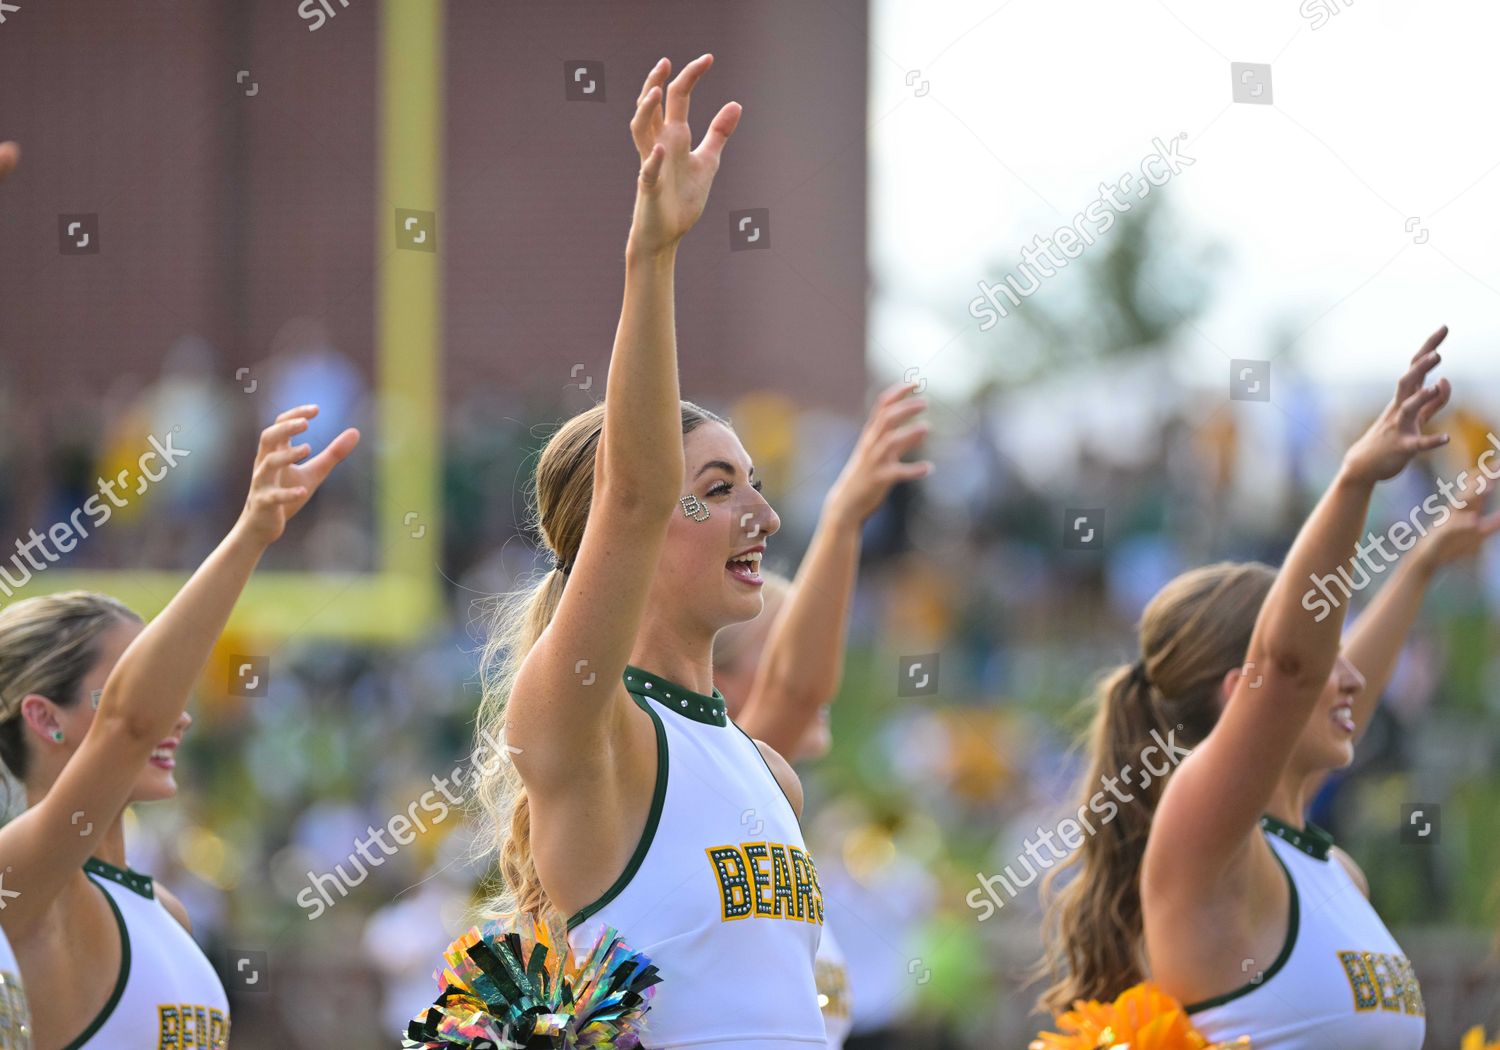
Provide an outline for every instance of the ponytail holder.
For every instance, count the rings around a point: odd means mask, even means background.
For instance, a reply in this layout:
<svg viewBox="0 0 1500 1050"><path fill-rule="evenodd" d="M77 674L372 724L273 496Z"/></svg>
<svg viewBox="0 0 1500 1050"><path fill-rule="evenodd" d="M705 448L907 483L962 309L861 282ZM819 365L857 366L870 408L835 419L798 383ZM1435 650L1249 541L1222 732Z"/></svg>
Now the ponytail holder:
<svg viewBox="0 0 1500 1050"><path fill-rule="evenodd" d="M571 567L570 563L560 561L555 553L552 553L553 567L554 570L559 570L565 575L569 574Z"/></svg>
<svg viewBox="0 0 1500 1050"><path fill-rule="evenodd" d="M1130 666L1129 671L1131 681L1147 688L1151 688L1152 684L1148 675L1144 659L1139 659Z"/></svg>

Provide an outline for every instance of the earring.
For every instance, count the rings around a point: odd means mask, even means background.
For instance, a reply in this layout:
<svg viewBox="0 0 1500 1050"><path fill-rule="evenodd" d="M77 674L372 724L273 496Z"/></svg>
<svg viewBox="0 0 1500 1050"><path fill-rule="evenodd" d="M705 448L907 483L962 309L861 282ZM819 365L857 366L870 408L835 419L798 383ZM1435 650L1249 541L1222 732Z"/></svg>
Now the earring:
<svg viewBox="0 0 1500 1050"><path fill-rule="evenodd" d="M51 739L57 743L62 743L64 740L64 733L59 729L55 729L50 732Z"/></svg>
<svg viewBox="0 0 1500 1050"><path fill-rule="evenodd" d="M699 500L695 494L683 497L680 501L686 516L696 521L701 522L707 519L710 513L710 508Z"/></svg>

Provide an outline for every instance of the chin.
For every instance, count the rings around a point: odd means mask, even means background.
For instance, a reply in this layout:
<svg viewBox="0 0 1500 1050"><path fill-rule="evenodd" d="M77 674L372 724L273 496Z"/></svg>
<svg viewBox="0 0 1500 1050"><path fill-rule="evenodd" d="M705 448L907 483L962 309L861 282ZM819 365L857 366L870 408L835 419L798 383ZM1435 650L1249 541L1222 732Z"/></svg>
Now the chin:
<svg viewBox="0 0 1500 1050"><path fill-rule="evenodd" d="M1333 746L1320 754L1318 766L1329 772L1334 772L1348 768L1353 762L1355 754L1352 742L1344 742Z"/></svg>
<svg viewBox="0 0 1500 1050"><path fill-rule="evenodd" d="M800 760L810 760L819 759L827 755L831 749L831 739L826 736L820 736L804 745L797 757Z"/></svg>
<svg viewBox="0 0 1500 1050"><path fill-rule="evenodd" d="M764 610L764 596L758 588L754 592L734 594L729 602L727 602L725 611L730 623L737 623L756 618ZM742 591L744 586L736 584Z"/></svg>
<svg viewBox="0 0 1500 1050"><path fill-rule="evenodd" d="M138 782L131 796L131 802L144 802L161 801L174 798L178 792L178 787L172 774L162 771L152 770Z"/></svg>

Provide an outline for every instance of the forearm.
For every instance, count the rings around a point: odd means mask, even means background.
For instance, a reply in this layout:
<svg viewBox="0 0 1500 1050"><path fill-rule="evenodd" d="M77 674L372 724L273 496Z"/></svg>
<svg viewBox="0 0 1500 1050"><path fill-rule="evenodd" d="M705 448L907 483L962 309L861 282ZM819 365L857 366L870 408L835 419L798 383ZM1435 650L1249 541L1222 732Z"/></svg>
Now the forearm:
<svg viewBox="0 0 1500 1050"><path fill-rule="evenodd" d="M857 575L861 526L859 520L832 507L826 509L796 576L788 601L770 630L748 702L740 721L746 732L790 757L822 706L834 700L842 678L850 604Z"/></svg>
<svg viewBox="0 0 1500 1050"><path fill-rule="evenodd" d="M105 683L97 717L103 724L118 723L128 735L151 747L162 738L186 707L192 688L265 548L236 527L209 556L168 605L125 650Z"/></svg>
<svg viewBox="0 0 1500 1050"><path fill-rule="evenodd" d="M1232 856L1267 805L1299 737L1310 718L1336 659L1347 602L1326 610L1320 621L1302 601L1311 577L1335 573L1353 549L1365 519L1372 483L1353 479L1342 469L1298 534L1259 612L1243 671L1215 729L1176 774L1176 795L1187 791L1192 801L1177 800L1173 807L1202 820L1201 806L1209 806L1216 815L1211 826L1201 829L1205 863L1211 866Z"/></svg>
<svg viewBox="0 0 1500 1050"><path fill-rule="evenodd" d="M624 300L610 363L606 388L604 435L601 439L601 482L609 482L615 493L635 501L672 502L679 492L683 470L680 397L675 336L674 305L675 247L650 251L640 249L633 239L627 248Z"/></svg>
<svg viewBox="0 0 1500 1050"><path fill-rule="evenodd" d="M1391 576L1349 631L1344 647L1345 654L1365 680L1365 686L1355 699L1353 712L1357 736L1362 735L1389 681L1407 637L1414 623L1429 585L1436 571L1436 565L1422 555L1420 547L1398 563Z"/></svg>
<svg viewBox="0 0 1500 1050"><path fill-rule="evenodd" d="M1259 675L1287 680L1311 690L1314 698L1335 659L1349 602L1330 602L1317 596L1315 580L1334 575L1347 565L1365 524L1373 483L1342 468L1298 534L1265 601L1252 638L1249 657Z"/></svg>

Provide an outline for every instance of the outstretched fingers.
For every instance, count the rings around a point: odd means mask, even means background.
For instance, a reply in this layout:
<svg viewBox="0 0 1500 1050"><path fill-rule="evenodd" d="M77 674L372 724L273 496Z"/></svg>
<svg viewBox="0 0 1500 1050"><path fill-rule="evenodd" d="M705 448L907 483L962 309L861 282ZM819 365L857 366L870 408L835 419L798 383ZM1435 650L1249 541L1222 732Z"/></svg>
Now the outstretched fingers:
<svg viewBox="0 0 1500 1050"><path fill-rule="evenodd" d="M659 178L665 158L665 147L658 143L652 147L650 154L644 160L640 172L641 182L646 186L654 186Z"/></svg>
<svg viewBox="0 0 1500 1050"><path fill-rule="evenodd" d="M310 424L310 415L291 415L303 410L299 409L280 414L276 422L264 429L261 434L258 449L257 458L262 459L278 448L284 447L291 437L306 430ZM311 414L317 413L314 408Z"/></svg>
<svg viewBox="0 0 1500 1050"><path fill-rule="evenodd" d="M742 113L742 108L738 102L729 102L722 107L711 123L707 132L697 149L692 152L695 157L711 159L716 165L721 156L724 146L737 127Z"/></svg>
<svg viewBox="0 0 1500 1050"><path fill-rule="evenodd" d="M1421 388L1404 399L1400 404L1397 415L1400 426L1404 430L1414 429L1423 410L1430 407L1429 416L1440 406L1439 400L1446 400L1444 394L1445 382L1440 382L1431 386Z"/></svg>
<svg viewBox="0 0 1500 1050"><path fill-rule="evenodd" d="M1447 378L1443 378L1432 388L1435 392L1431 398L1419 406L1416 418L1417 427L1424 427L1434 414L1445 406L1451 398L1451 384Z"/></svg>
<svg viewBox="0 0 1500 1050"><path fill-rule="evenodd" d="M354 428L347 428L342 432L320 453L300 468L301 480L309 492L316 490L336 466L346 458L357 445L360 439L360 432Z"/></svg>
<svg viewBox="0 0 1500 1050"><path fill-rule="evenodd" d="M671 64L669 58L663 57L652 67L645 79L641 90L638 96L638 106L643 102L653 87L661 88L670 74Z"/></svg>
<svg viewBox="0 0 1500 1050"><path fill-rule="evenodd" d="M705 54L686 65L667 87L665 117L668 122L686 122L688 118L690 98L693 87L713 63L713 55Z"/></svg>
<svg viewBox="0 0 1500 1050"><path fill-rule="evenodd" d="M1447 325L1443 325L1429 337L1420 349L1414 355L1411 360L1413 364L1429 353L1433 352L1445 339L1449 330Z"/></svg>
<svg viewBox="0 0 1500 1050"><path fill-rule="evenodd" d="M306 456L311 450L311 445L304 443L293 446L286 446L274 449L262 457L256 469L256 475L274 477L283 468L294 464Z"/></svg>
<svg viewBox="0 0 1500 1050"><path fill-rule="evenodd" d="M1397 405L1403 404L1411 397L1422 389L1427 375L1441 362L1441 355L1435 351L1425 350L1414 357L1408 369L1399 379L1394 400Z"/></svg>
<svg viewBox="0 0 1500 1050"><path fill-rule="evenodd" d="M630 123L630 127L632 138L643 161L649 154L659 135L662 122L661 85L650 85L644 91L637 104L636 112Z"/></svg>

